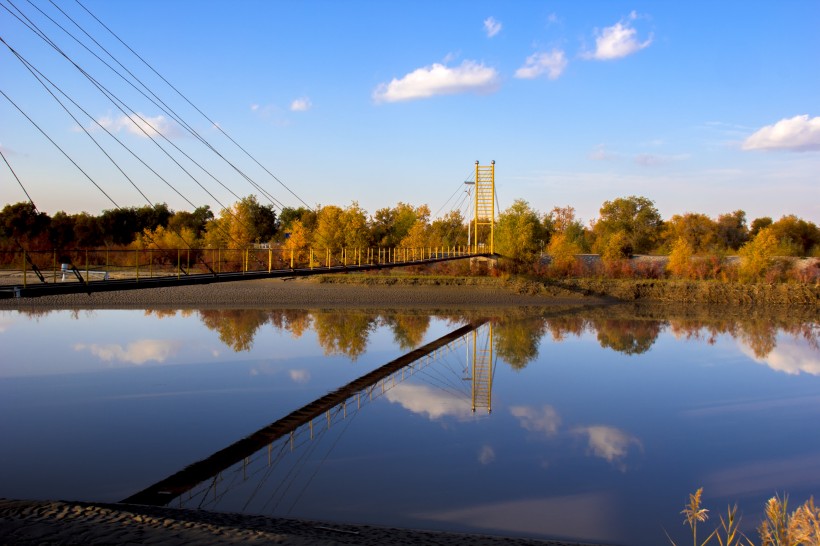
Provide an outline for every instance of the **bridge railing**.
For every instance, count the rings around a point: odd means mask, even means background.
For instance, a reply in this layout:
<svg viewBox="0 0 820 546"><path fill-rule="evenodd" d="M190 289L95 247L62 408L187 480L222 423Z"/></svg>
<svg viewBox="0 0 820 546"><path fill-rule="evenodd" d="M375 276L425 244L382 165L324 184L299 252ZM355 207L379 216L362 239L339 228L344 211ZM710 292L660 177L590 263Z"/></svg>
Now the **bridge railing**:
<svg viewBox="0 0 820 546"><path fill-rule="evenodd" d="M0 251L0 284L26 285L33 283L81 282L85 283L121 279L133 279L210 274L315 269L328 269L355 266L422 263L430 260L471 256L470 250L467 246L336 248L294 248L270 246L266 248L152 248L120 249L106 248Z"/></svg>

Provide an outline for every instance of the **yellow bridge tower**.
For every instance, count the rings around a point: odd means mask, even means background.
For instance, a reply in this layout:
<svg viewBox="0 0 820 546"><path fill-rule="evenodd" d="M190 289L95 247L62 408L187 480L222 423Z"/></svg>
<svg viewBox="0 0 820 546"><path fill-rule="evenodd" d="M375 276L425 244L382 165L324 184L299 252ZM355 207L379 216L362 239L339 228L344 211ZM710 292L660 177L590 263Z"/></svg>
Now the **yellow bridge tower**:
<svg viewBox="0 0 820 546"><path fill-rule="evenodd" d="M487 338L483 340L478 328L472 332L472 357L471 362L472 372L471 377L472 411L476 413L476 409L486 409L487 413L492 412L492 402L493 358L493 339L492 322L486 325ZM485 330L483 326L480 330Z"/></svg>
<svg viewBox="0 0 820 546"><path fill-rule="evenodd" d="M495 209L494 168L496 162L493 160L489 166L481 166L477 160L475 164L475 198L474 221L474 253L485 252L494 253L494 231ZM489 234L487 243L479 241L479 226L489 226ZM482 230L487 241L486 230Z"/></svg>

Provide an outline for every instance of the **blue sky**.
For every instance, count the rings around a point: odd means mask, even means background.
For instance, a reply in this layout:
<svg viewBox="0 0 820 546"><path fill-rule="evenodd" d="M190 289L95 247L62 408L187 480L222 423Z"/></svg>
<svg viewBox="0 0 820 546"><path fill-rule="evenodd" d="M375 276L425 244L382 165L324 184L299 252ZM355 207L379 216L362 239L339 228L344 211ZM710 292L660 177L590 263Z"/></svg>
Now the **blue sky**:
<svg viewBox="0 0 820 546"><path fill-rule="evenodd" d="M496 161L497 195L502 210L521 197L541 212L570 204L585 221L595 217L603 201L635 194L653 199L664 218L691 211L715 215L743 208L749 217L795 215L820 223L820 28L820 1L789 1L752 6L743 2L438 2L338 2L81 0L83 4L308 204L349 204L355 200L369 212L401 201L428 205L435 213L471 174L475 162ZM99 121L76 114L149 199L178 209L232 202L236 199L212 178L179 159L212 196L169 160L111 103L5 9L0 9L2 38ZM114 205L4 98L0 95L0 148L41 210L98 213ZM142 206L146 201L4 46L0 52L0 88L49 134L121 206ZM112 91L163 134L238 195L260 193L157 108L90 57L27 2L0 0L5 8L22 10L78 64ZM116 41L74 1L55 2L225 156L286 206L300 203L244 155ZM182 194L185 200L120 148L99 126L118 136ZM2 164L0 199L4 203L24 200L26 196ZM68 28L72 24L46 0L31 1Z"/></svg>

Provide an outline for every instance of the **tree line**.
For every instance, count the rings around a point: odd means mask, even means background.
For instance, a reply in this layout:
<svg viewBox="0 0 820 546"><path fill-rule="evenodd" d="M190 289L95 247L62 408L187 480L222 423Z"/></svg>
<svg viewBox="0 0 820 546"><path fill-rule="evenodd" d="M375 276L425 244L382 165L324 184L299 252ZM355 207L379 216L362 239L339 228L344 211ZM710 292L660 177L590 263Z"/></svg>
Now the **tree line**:
<svg viewBox="0 0 820 546"><path fill-rule="evenodd" d="M248 248L263 242L299 252L314 249L414 248L465 246L468 242L468 222L458 210L433 220L427 205L415 206L403 203L379 209L372 216L355 202L346 207L331 205L280 209L261 203L251 195L214 214L207 205L191 211L172 211L166 204L106 210L97 216L86 213L70 214L61 211L51 216L24 202L6 205L0 212L0 250L43 250L77 248ZM602 203L598 217L584 225L571 206L555 207L547 213L539 212L521 198L499 214L495 226L495 251L505 257L513 270L527 270L544 263L538 258L549 255L549 269L554 275L579 273L578 254L598 253L611 274L623 266L623 260L635 254L669 255L668 270L679 276L705 276L703 269L713 267L727 255L740 254L746 263L765 268L772 256L820 256L820 227L794 215L756 218L749 222L744 211L738 210L713 217L697 212L678 214L664 220L650 198L630 195Z"/></svg>

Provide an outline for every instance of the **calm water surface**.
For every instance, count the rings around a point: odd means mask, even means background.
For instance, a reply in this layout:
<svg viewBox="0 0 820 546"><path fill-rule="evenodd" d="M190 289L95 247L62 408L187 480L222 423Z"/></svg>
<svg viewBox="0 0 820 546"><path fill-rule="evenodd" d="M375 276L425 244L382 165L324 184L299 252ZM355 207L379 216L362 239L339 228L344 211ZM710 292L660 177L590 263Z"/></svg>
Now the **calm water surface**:
<svg viewBox="0 0 820 546"><path fill-rule="evenodd" d="M260 429L297 408L474 319L491 319L485 326L414 367L341 406L199 485L171 505L327 520L647 545L665 542L664 528L679 542L686 540L680 513L688 494L700 486L714 517L737 501L749 532L758 524L763 503L776 492L788 491L793 506L820 492L820 327L816 321L789 318L787 311L730 319L719 310L656 311L611 307L583 312L550 309L534 315L515 310L431 316L406 312L257 310L0 312L0 497L119 501ZM493 352L491 382L473 382L473 347Z"/></svg>

